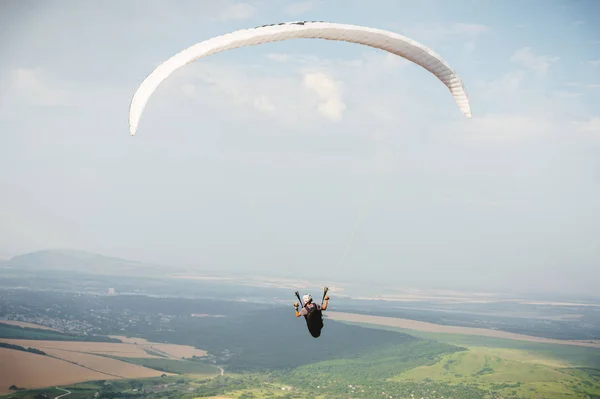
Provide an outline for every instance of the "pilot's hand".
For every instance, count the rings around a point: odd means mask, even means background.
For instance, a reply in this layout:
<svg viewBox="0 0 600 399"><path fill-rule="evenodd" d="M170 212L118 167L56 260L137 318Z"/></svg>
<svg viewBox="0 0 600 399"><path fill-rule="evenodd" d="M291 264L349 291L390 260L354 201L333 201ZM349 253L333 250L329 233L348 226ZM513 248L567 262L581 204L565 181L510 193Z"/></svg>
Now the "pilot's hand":
<svg viewBox="0 0 600 399"><path fill-rule="evenodd" d="M323 299L328 300L331 298L329 296L324 296L326 297Z"/></svg>
<svg viewBox="0 0 600 399"><path fill-rule="evenodd" d="M297 301L296 303L295 301L294 306L297 310L299 306L298 302Z"/></svg>

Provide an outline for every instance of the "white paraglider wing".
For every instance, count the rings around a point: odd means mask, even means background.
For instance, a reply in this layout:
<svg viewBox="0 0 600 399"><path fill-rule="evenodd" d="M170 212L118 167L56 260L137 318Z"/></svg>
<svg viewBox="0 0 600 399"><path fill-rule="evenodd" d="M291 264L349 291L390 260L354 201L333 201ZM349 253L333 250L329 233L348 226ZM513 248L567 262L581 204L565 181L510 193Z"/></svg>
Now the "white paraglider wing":
<svg viewBox="0 0 600 399"><path fill-rule="evenodd" d="M176 70L198 59L220 52L246 46L293 39L307 38L343 41L360 44L383 50L405 58L419 65L432 73L448 87L460 109L466 117L471 118L471 109L467 93L460 78L440 56L424 46L404 36L388 31L360 26L323 22L288 22L274 25L268 25L250 29L240 30L206 40L188 48L172 57L154 70L142 83L134 95L130 107L129 123L131 136L135 134L143 111L150 97L162 81L169 77Z"/></svg>

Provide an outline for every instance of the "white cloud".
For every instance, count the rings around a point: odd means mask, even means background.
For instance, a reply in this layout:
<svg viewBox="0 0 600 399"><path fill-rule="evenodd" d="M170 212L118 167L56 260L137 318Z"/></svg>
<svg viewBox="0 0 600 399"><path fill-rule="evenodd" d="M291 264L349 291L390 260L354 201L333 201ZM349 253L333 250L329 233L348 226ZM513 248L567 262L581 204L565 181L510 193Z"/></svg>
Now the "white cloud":
<svg viewBox="0 0 600 399"><path fill-rule="evenodd" d="M492 96L501 95L511 95L522 88L525 76L524 71L514 71L506 74L499 79L491 81L485 84L485 88L488 95Z"/></svg>
<svg viewBox="0 0 600 399"><path fill-rule="evenodd" d="M549 70L552 64L558 61L560 57L545 55L537 55L533 52L531 48L526 47L518 50L511 56L510 60L513 62L518 63L540 75L545 75Z"/></svg>
<svg viewBox="0 0 600 399"><path fill-rule="evenodd" d="M570 82L566 83L566 86L571 87L583 88L592 89L600 89L600 84L593 84L577 82Z"/></svg>
<svg viewBox="0 0 600 399"><path fill-rule="evenodd" d="M319 2L314 0L308 0L304 1L297 1L293 2L285 7L285 12L289 15L294 16L306 13L315 9L319 4Z"/></svg>
<svg viewBox="0 0 600 399"><path fill-rule="evenodd" d="M575 124L580 128L578 129L584 132L600 133L600 117L591 117L588 121L582 122L575 122Z"/></svg>
<svg viewBox="0 0 600 399"><path fill-rule="evenodd" d="M252 18L256 13L256 7L251 4L247 3L235 3L227 6L220 14L220 19L225 20L242 20Z"/></svg>
<svg viewBox="0 0 600 399"><path fill-rule="evenodd" d="M225 112L228 119L261 119L267 116L272 121L288 125L313 119L316 113L310 108L314 102L315 95L303 89L301 76L298 72L274 76L269 68L248 68L248 65L205 60L191 65L166 81L163 89L168 92L156 97L162 99L166 107L173 106L174 102L167 93L172 93L177 97L181 92L188 98L182 101L184 106L210 113L219 112Z"/></svg>
<svg viewBox="0 0 600 399"><path fill-rule="evenodd" d="M257 109L266 113L271 113L275 111L276 109L275 105L272 102L268 97L264 95L256 96L253 100L253 106Z"/></svg>
<svg viewBox="0 0 600 399"><path fill-rule="evenodd" d="M303 79L303 83L305 87L315 92L319 98L318 109L321 114L327 118L336 121L338 121L342 119L346 106L342 98L340 83L335 81L331 76L321 72L315 72L313 73L306 73Z"/></svg>
<svg viewBox="0 0 600 399"><path fill-rule="evenodd" d="M290 59L290 55L289 54L281 53L270 53L272 54L268 54L267 57L268 59L276 62L280 62L282 63L286 62Z"/></svg>
<svg viewBox="0 0 600 399"><path fill-rule="evenodd" d="M41 69L19 68L11 71L6 87L0 94L0 101L3 103L9 103L12 105L37 106L65 106L69 105L69 94L65 89L52 81Z"/></svg>
<svg viewBox="0 0 600 399"><path fill-rule="evenodd" d="M589 64L594 67L600 67L600 59L596 60L589 61Z"/></svg>
<svg viewBox="0 0 600 399"><path fill-rule="evenodd" d="M444 196L440 198L442 201L456 203L462 203L466 204L492 208L507 208L508 206L504 203L500 201L487 199L479 199L466 197L464 198L459 198L451 196Z"/></svg>
<svg viewBox="0 0 600 399"><path fill-rule="evenodd" d="M585 94L581 92L565 91L557 90L559 91L555 91L555 95L559 97L568 98L578 98L583 96Z"/></svg>
<svg viewBox="0 0 600 399"><path fill-rule="evenodd" d="M453 129L459 132L458 136L464 139L480 141L490 141L498 143L502 142L507 143L525 141L539 138L551 132L553 128L552 121L531 115L499 114L489 114L479 116L468 121Z"/></svg>
<svg viewBox="0 0 600 399"><path fill-rule="evenodd" d="M507 73L495 80L476 82L473 88L471 97L474 107L481 105L484 109L475 115L473 119L463 123L453 129L460 138L475 142L487 142L520 145L526 145L531 142L542 142L550 140L559 140L573 130L571 122L581 114L584 91L589 85L576 82L565 82L563 88L548 88L546 80L527 79L528 72L523 69ZM569 141L574 138L569 135Z"/></svg>
<svg viewBox="0 0 600 399"><path fill-rule="evenodd" d="M583 93L578 91L571 91L561 90L557 90L553 93L558 97L569 98L577 98L583 96Z"/></svg>
<svg viewBox="0 0 600 399"><path fill-rule="evenodd" d="M181 85L181 89L184 94L189 97L194 97L194 96L196 93L196 89L195 85L191 84L186 84L182 86Z"/></svg>
<svg viewBox="0 0 600 399"><path fill-rule="evenodd" d="M321 113L331 119L339 121L347 108L348 100L360 104L360 108L353 111L351 115L353 120L367 119L373 123L382 123L389 124L400 121L404 116L405 102L414 105L414 95L418 93L418 89L413 89L410 97L398 95L398 90L402 90L402 84L406 82L406 75L398 74L399 70L413 64L403 58L387 53L366 51L360 58L344 59L322 59L312 55L281 53L269 54L267 58L274 61L289 64L291 69L296 68L306 77L304 82L305 88L310 88L306 85L324 84L319 90L324 91L326 87L332 90L326 94L321 91L321 96L327 96L330 100L321 100ZM329 77L336 76L338 81L344 82L344 96L342 100L341 83L337 82L316 81L315 77L324 75ZM387 78L396 89L387 90L381 84Z"/></svg>
<svg viewBox="0 0 600 399"><path fill-rule="evenodd" d="M196 100L206 102L209 107L215 109L220 108L227 109L228 115L233 116L232 111L237 110L235 116L248 117L250 108L286 124L315 122L322 118L333 121L342 121L348 107L343 95L343 82L349 81L353 82L353 95L359 97L364 106L360 114L366 117L370 110L368 102L360 92L366 87L370 95L375 93L369 89L369 80L381 79L382 74L390 73L406 64L396 56L379 55L350 60L327 60L316 57L282 53L266 55L267 60L290 64L283 69L271 62L255 65L250 69L245 64L216 62L205 60L191 65L164 83L164 89L171 91L175 89ZM355 79L360 75L362 80ZM380 104L378 108L386 108Z"/></svg>
<svg viewBox="0 0 600 399"><path fill-rule="evenodd" d="M348 59L337 59L331 58L323 59L313 55L286 53L272 53L267 55L268 59L276 62L293 64L302 67L304 72L316 71L321 71L325 70L338 72L343 71L350 74L359 73L363 80L367 77L381 79L383 73L395 73L401 68L414 64L402 57L387 52L373 51L369 51L360 58Z"/></svg>
<svg viewBox="0 0 600 399"><path fill-rule="evenodd" d="M475 24L457 23L448 28L448 33L453 34L479 35L488 31L490 29L486 25L480 24Z"/></svg>
<svg viewBox="0 0 600 399"><path fill-rule="evenodd" d="M282 63L286 63L291 62L299 64L314 64L321 63L324 61L313 55L302 55L287 53L271 53L266 56L269 60L276 62Z"/></svg>

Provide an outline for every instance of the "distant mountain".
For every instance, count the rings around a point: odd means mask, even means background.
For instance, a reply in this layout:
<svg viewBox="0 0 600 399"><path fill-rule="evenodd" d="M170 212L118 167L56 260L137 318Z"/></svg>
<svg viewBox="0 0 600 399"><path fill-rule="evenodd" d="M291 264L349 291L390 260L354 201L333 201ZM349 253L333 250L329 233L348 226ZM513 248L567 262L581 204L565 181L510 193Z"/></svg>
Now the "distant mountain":
<svg viewBox="0 0 600 399"><path fill-rule="evenodd" d="M163 274L169 269L155 265L97 254L84 251L74 250L50 249L52 250L42 250L24 254L13 257L2 263L2 267L9 267L21 271L53 271L80 272L96 274L108 274L117 275L133 273L139 274L142 272L145 274Z"/></svg>

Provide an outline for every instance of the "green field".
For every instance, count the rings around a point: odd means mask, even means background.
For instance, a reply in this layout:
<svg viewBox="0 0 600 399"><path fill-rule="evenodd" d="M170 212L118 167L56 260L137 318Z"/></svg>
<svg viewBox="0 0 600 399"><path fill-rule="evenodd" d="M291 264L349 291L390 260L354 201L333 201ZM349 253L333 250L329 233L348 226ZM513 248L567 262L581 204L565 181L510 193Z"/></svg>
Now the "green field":
<svg viewBox="0 0 600 399"><path fill-rule="evenodd" d="M420 387L429 384L462 387L471 387L483 392L490 392L505 397L532 398L600 398L600 349L579 346L531 342L460 334L436 333L416 331L385 326L365 325L371 328L382 329L404 333L423 339L441 342L466 349L466 351L445 354L436 364L417 367L400 373L389 380L402 384L413 384Z"/></svg>
<svg viewBox="0 0 600 399"><path fill-rule="evenodd" d="M425 332L405 329L394 327L369 324L344 322L346 324L358 325L370 328L397 332L406 334L423 339L436 341L467 348L472 347L480 347L510 349L515 349L534 352L543 357L553 358L576 367L587 367L600 369L600 348L596 348L562 344L542 343L490 337L460 334Z"/></svg>
<svg viewBox="0 0 600 399"><path fill-rule="evenodd" d="M600 395L600 379L583 370L575 370L555 359L545 357L541 357L534 353L520 350L477 347L470 347L468 351L447 355L434 365L418 367L402 373L391 380L398 382L406 382L434 381L451 385L462 384L474 386L484 391L490 391L503 396L515 396L527 398L582 398L595 395Z"/></svg>

